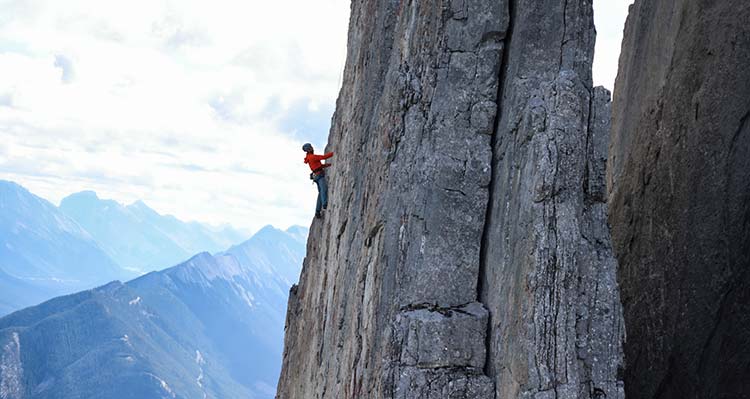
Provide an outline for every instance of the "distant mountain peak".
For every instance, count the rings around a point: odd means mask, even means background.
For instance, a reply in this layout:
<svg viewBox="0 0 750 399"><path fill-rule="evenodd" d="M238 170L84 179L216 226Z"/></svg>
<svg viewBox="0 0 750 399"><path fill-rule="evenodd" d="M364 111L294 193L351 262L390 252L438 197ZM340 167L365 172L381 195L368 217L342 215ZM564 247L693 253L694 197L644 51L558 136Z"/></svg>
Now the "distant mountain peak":
<svg viewBox="0 0 750 399"><path fill-rule="evenodd" d="M0 187L17 189L21 189L25 190L23 187L16 183L11 181L5 180L0 179Z"/></svg>
<svg viewBox="0 0 750 399"><path fill-rule="evenodd" d="M0 198L0 202L15 201L10 197L4 197L7 195L11 195L18 199L22 199L29 200L33 199L37 202L48 204L48 201L36 196L24 187L12 181L0 180L0 194L5 194ZM52 203L48 205L53 206Z"/></svg>
<svg viewBox="0 0 750 399"><path fill-rule="evenodd" d="M0 273L0 313L35 303L53 296L79 290L119 278L132 277L132 274L121 268L80 224L49 202L35 195L16 183L0 180L0 266L4 273Z"/></svg>
<svg viewBox="0 0 750 399"><path fill-rule="evenodd" d="M122 206L114 200L101 199L96 192L89 190L84 190L70 195L66 197L61 201L60 206L63 210L68 209L82 209L94 207L107 207L105 206L115 207Z"/></svg>
<svg viewBox="0 0 750 399"><path fill-rule="evenodd" d="M289 232L306 231L310 230L308 228L300 225L294 225L292 226L291 226L285 231Z"/></svg>
<svg viewBox="0 0 750 399"><path fill-rule="evenodd" d="M128 210L141 215L146 215L144 216L159 218L159 217L170 218L169 214L165 216L160 215L157 211L150 207L144 202L142 200L138 200L125 207Z"/></svg>
<svg viewBox="0 0 750 399"><path fill-rule="evenodd" d="M124 283L119 280L115 280L94 289L91 291L113 292L120 289L124 287Z"/></svg>
<svg viewBox="0 0 750 399"><path fill-rule="evenodd" d="M137 200L128 206L130 207L141 208L145 208L152 209L146 203L141 200Z"/></svg>
<svg viewBox="0 0 750 399"><path fill-rule="evenodd" d="M96 192L92 190L84 190L70 195L67 197L71 197L88 198L99 199L99 198Z"/></svg>
<svg viewBox="0 0 750 399"><path fill-rule="evenodd" d="M193 254L204 251L216 253L244 240L247 236L232 229L216 232L198 222L184 222L173 216L160 214L140 199L126 206L114 200L99 199L94 192L83 192L71 195L61 202L60 209L87 230L117 262L127 268L144 272L162 269L183 261Z"/></svg>
<svg viewBox="0 0 750 399"><path fill-rule="evenodd" d="M306 243L309 232L309 228L303 226L297 225L289 227L286 231L286 233L293 237L303 244Z"/></svg>
<svg viewBox="0 0 750 399"><path fill-rule="evenodd" d="M187 264L192 264L203 263L211 261L214 257L208 252L204 251L197 254L192 257L185 262Z"/></svg>
<svg viewBox="0 0 750 399"><path fill-rule="evenodd" d="M267 234L272 234L283 233L283 231L270 224L268 224L261 228L256 234L256 236Z"/></svg>
<svg viewBox="0 0 750 399"><path fill-rule="evenodd" d="M236 276L249 277L248 270L240 264L234 256L226 254L222 254L214 256L207 252L202 252L195 255L186 261L180 264L159 272L150 273L157 275L167 275L182 281L203 284L217 279L221 279L227 281L232 281Z"/></svg>
<svg viewBox="0 0 750 399"><path fill-rule="evenodd" d="M62 202L84 202L88 203L101 201L97 194L97 193L91 190L85 190L83 191L77 192L69 195L62 200Z"/></svg>

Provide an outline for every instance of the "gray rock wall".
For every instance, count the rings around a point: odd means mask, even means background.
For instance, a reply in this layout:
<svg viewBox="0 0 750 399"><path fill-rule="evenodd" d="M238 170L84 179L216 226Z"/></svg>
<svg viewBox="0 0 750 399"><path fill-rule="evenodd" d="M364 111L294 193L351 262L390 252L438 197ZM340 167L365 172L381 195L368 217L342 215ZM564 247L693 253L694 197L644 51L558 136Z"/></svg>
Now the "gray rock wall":
<svg viewBox="0 0 750 399"><path fill-rule="evenodd" d="M352 2L347 65L327 148L336 152L329 175L330 204L324 220L314 220L300 284L291 290L279 398L446 398L545 397L585 398L622 396L616 375L622 329L605 216L603 172L608 121L608 92L591 89L591 66L594 37L591 2L461 0L445 1L390 1L366 0ZM505 210L512 202L512 220Z"/></svg>
<svg viewBox="0 0 750 399"><path fill-rule="evenodd" d="M744 0L707 1L636 0L628 18L615 91L610 168L608 172L610 216L614 246L620 265L619 275L627 329L625 385L629 399L648 398L750 398L750 210L750 123L750 3Z"/></svg>
<svg viewBox="0 0 750 399"><path fill-rule="evenodd" d="M622 357L620 343L624 332L616 280L616 263L613 257L606 221L604 176L610 120L609 93L603 88L592 89L591 66L595 36L591 2L519 1L515 5L514 27L507 53L499 119L495 141L495 161L489 218L486 228L481 299L489 307L491 323L489 374L495 378L499 398L582 398L595 397L622 398L624 394L618 375Z"/></svg>

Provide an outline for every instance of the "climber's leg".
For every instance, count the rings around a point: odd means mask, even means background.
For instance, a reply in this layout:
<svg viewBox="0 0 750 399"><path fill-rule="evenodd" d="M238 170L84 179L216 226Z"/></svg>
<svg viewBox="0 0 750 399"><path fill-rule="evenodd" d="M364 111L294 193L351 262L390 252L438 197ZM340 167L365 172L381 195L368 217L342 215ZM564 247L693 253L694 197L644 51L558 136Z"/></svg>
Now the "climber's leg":
<svg viewBox="0 0 750 399"><path fill-rule="evenodd" d="M315 182L317 186L318 190L318 195L317 199L315 216L320 218L321 214L321 210L323 206L322 197L322 193L321 189L322 189L320 182L320 177L316 177Z"/></svg>
<svg viewBox="0 0 750 399"><path fill-rule="evenodd" d="M327 189L327 181L325 175L321 175L318 181L319 195L319 201L321 202L322 208L323 209L327 209L328 200Z"/></svg>

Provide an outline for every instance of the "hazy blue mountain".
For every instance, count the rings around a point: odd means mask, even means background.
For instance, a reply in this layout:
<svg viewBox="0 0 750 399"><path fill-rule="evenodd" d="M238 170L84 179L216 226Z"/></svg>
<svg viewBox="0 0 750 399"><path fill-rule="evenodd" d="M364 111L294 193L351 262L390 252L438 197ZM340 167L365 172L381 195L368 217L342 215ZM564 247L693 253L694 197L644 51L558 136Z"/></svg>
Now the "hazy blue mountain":
<svg viewBox="0 0 750 399"><path fill-rule="evenodd" d="M309 232L308 228L301 226L297 225L295 226L291 226L285 231L291 236L300 242L304 245L306 245L307 240Z"/></svg>
<svg viewBox="0 0 750 399"><path fill-rule="evenodd" d="M19 309L39 303L59 295L65 294L67 290L48 286L22 280L9 275L0 269L0 316L7 314Z"/></svg>
<svg viewBox="0 0 750 399"><path fill-rule="evenodd" d="M308 229L300 226L293 226L285 232L268 225L262 228L252 238L241 244L230 248L224 253L234 255L243 265L252 265L253 269L261 271L274 280L283 291L283 295L286 299L288 288L298 280L300 271L300 263L295 261L304 259L306 250L305 246L307 239Z"/></svg>
<svg viewBox="0 0 750 399"><path fill-rule="evenodd" d="M128 269L144 272L155 270L181 262L196 253L206 251L214 253L222 250L247 238L241 233L229 227L218 229L194 222L187 223L168 215L161 215L140 201L126 206L112 200L100 199L93 191L85 191L68 196L61 202L60 209L86 229L113 259Z"/></svg>
<svg viewBox="0 0 750 399"><path fill-rule="evenodd" d="M91 236L74 221L66 216L49 202L34 195L22 187L12 182L0 181L0 313L37 303L50 297L96 286L108 281L134 276L125 271L103 251Z"/></svg>
<svg viewBox="0 0 750 399"><path fill-rule="evenodd" d="M138 201L126 207L146 224L163 232L173 241L182 248L193 254L205 251L213 253L220 251L240 242L247 240L250 235L239 231L230 226L215 227L196 222L184 222L171 215L161 215L149 207L143 201Z"/></svg>
<svg viewBox="0 0 750 399"><path fill-rule="evenodd" d="M304 254L306 229L295 227L286 232L267 226L242 244L214 257L204 252L179 265L162 271L149 273L125 284L115 282L100 288L52 300L41 305L20 311L0 319L0 386L2 399L102 398L115 399L186 398L273 398L281 362L284 322L290 278L297 279Z"/></svg>

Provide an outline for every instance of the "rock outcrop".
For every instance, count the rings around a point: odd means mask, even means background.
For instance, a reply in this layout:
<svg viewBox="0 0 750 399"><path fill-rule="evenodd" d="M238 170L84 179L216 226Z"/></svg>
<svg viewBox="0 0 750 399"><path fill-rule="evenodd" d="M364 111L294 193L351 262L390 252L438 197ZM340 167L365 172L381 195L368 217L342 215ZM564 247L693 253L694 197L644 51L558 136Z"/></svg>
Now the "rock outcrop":
<svg viewBox="0 0 750 399"><path fill-rule="evenodd" d="M481 299L489 308L491 316L488 373L496 379L498 398L583 398L594 397L623 398L623 389L617 376L622 356L620 343L624 332L616 280L616 263L613 256L606 221L605 166L610 123L609 92L602 88L592 89L591 66L595 36L591 2L520 1L515 4L514 29L508 40L499 119L495 136L493 182L482 259Z"/></svg>
<svg viewBox="0 0 750 399"><path fill-rule="evenodd" d="M604 175L609 123L609 93L591 86L591 66L595 36L591 2L462 0L444 1L389 1L365 0L352 2L347 64L327 149L337 151L329 171L330 207L323 220L313 222L300 284L290 292L283 368L277 395L279 399L346 398L575 398L622 397L623 389L618 377L623 327L606 219Z"/></svg>
<svg viewBox="0 0 750 399"><path fill-rule="evenodd" d="M750 212L750 27L750 3L744 0L708 1L636 0L627 23L615 93L610 167L608 172L610 216L614 246L620 265L619 275L627 329L625 385L629 399L648 398L750 398Z"/></svg>

